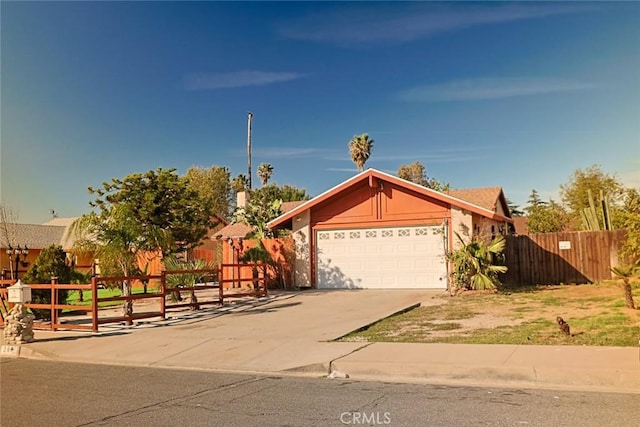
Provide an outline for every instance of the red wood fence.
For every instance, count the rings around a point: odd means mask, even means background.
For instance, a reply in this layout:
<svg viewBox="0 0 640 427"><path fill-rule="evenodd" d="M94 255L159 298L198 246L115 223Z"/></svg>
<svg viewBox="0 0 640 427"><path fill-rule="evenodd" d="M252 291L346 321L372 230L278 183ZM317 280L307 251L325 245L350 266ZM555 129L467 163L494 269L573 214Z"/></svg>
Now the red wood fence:
<svg viewBox="0 0 640 427"><path fill-rule="evenodd" d="M622 261L619 257L619 252L625 239L626 232L622 229L613 231L589 231L546 233L518 236L506 236L505 261L509 271L500 277L503 283L530 285L541 284L584 283L591 283L601 280L612 279L611 267L615 267Z"/></svg>
<svg viewBox="0 0 640 427"><path fill-rule="evenodd" d="M98 331L99 325L123 322L130 325L135 320L158 317L165 320L167 311L178 308L208 305L223 305L226 298L257 297L268 295L265 265L260 263L252 264L243 264L222 266L244 274L229 278L224 277L222 268L198 270L163 271L159 275L106 277L102 276L93 276L90 284L59 284L55 279L49 284L29 284L32 290L50 290L50 303L25 303L26 308L49 311L50 315L48 320L34 322L34 329L45 329L50 330L69 329ZM101 303L117 301L133 303L154 300L160 302L153 307L144 304L142 309L131 314L107 317L99 309ZM157 282L157 286L150 285L144 293L136 293L126 296L98 297L98 289L105 283L120 283L125 280L131 281L132 288L141 289L142 283ZM78 291L91 290L91 303L87 305L71 304L58 300L58 290ZM167 282L167 275L194 274L202 275L202 283L196 284L193 288L180 286L170 286ZM4 325L5 317L14 304L8 302L8 287L14 284L14 280L0 280L0 326ZM85 313L84 318L71 320L67 317L61 315L64 310ZM199 297L196 303L191 302L189 296L192 292ZM238 285L232 290L229 286L230 282ZM205 298L201 297L204 293L208 294ZM181 298L186 294L187 298Z"/></svg>

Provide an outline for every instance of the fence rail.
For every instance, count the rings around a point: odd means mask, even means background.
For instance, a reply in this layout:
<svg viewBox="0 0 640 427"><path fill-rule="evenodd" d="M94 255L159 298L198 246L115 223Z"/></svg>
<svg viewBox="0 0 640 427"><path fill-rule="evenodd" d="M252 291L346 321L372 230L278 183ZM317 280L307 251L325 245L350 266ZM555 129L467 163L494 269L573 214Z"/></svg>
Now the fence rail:
<svg viewBox="0 0 640 427"><path fill-rule="evenodd" d="M59 284L55 279L49 284L29 284L32 290L50 291L50 303L25 303L26 308L49 311L49 320L34 322L34 329L56 330L61 329L70 329L98 331L100 325L123 322L131 325L135 319L158 318L165 319L168 310L186 307L199 308L204 305L224 305L224 301L229 298L266 296L268 294L264 264L226 264L224 267L231 267L240 274L230 279L223 277L223 268L197 270L162 271L160 275L107 277L93 276L90 284ZM154 290L148 291L145 285L145 293L104 297L99 297L98 291L103 283L124 281L139 284L159 281L160 285ZM107 317L99 309L102 304L108 302L121 301L125 304L154 299L159 300L158 308L144 307L145 311L128 314ZM87 305L68 304L58 298L59 290L76 291L91 290L91 303ZM14 280L0 280L0 326L4 326L5 319L14 304L8 302L8 287L14 284ZM168 285L167 277L180 274L199 274L206 280L193 286ZM69 319L60 318L63 310L87 313L84 322L62 321ZM214 290L213 297L202 299L202 292ZM181 294L189 293L188 301L184 303ZM195 295L200 295L199 300L191 299Z"/></svg>
<svg viewBox="0 0 640 427"><path fill-rule="evenodd" d="M535 234L519 236L506 236L505 259L508 270L501 278L501 282L526 285L570 283L591 283L601 280L607 280L612 278L611 268L625 261L619 258L619 253L627 233L622 229L612 231L585 231Z"/></svg>

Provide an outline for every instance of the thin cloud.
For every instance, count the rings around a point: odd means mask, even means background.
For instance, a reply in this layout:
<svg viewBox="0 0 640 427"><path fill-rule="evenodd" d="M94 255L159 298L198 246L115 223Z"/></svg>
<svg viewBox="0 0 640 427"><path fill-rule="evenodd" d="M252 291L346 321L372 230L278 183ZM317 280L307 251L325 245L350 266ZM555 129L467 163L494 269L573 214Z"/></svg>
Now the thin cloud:
<svg viewBox="0 0 640 427"><path fill-rule="evenodd" d="M328 171L333 172L358 172L360 171L356 168L327 168L324 170Z"/></svg>
<svg viewBox="0 0 640 427"><path fill-rule="evenodd" d="M414 87L400 92L399 97L403 101L424 102L433 102L479 100L486 100L547 94L552 93L587 90L594 88L595 85L576 81L548 78L480 78L476 79L460 80L438 84Z"/></svg>
<svg viewBox="0 0 640 427"><path fill-rule="evenodd" d="M295 72L274 72L251 70L238 71L225 73L191 73L185 76L184 83L185 90L210 90L256 86L261 86L295 80L305 76Z"/></svg>
<svg viewBox="0 0 640 427"><path fill-rule="evenodd" d="M272 147L255 150L253 151L254 155L267 158L276 158L280 159L287 158L299 158L320 157L325 155L330 152L330 150L314 148L300 147Z"/></svg>
<svg viewBox="0 0 640 427"><path fill-rule="evenodd" d="M387 5L383 4L369 5L355 4L304 17L297 21L284 24L276 29L277 33L286 38L347 46L375 44L381 43L398 44L434 36L447 32L455 31L482 25L496 24L580 12L594 9L590 6L559 4L537 4L479 5L462 5L446 6L431 4Z"/></svg>

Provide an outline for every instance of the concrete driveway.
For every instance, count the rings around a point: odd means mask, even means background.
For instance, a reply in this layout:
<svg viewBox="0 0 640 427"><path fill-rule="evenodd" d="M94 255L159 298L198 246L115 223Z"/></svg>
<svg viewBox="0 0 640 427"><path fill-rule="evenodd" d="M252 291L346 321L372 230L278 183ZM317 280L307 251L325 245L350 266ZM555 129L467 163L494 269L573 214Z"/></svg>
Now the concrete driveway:
<svg viewBox="0 0 640 427"><path fill-rule="evenodd" d="M375 321L418 304L433 304L438 302L433 296L444 295L444 291L420 290L335 290L331 291L305 291L273 294L267 302L255 300L221 310L199 313L195 318L188 313L162 321L142 323L130 328L118 327L97 334L36 331L36 341L20 348L21 356L39 358L100 363L256 372L308 372L314 374L327 373L330 362L367 345L363 343L329 341Z"/></svg>

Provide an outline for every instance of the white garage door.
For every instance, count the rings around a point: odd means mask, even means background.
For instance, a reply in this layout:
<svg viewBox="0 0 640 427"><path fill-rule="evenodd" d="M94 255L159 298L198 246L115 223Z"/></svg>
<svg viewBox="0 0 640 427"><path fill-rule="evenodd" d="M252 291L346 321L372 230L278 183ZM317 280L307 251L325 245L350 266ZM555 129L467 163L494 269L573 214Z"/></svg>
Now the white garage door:
<svg viewBox="0 0 640 427"><path fill-rule="evenodd" d="M379 289L396 288L446 288L446 270L443 227L439 226L358 229L322 230L316 232L316 275L318 287L322 289L339 288L375 288Z"/></svg>

